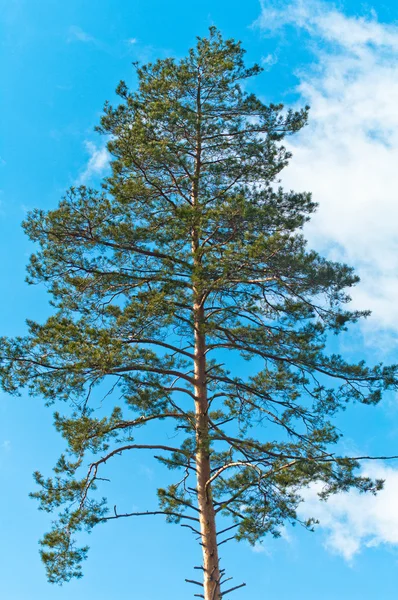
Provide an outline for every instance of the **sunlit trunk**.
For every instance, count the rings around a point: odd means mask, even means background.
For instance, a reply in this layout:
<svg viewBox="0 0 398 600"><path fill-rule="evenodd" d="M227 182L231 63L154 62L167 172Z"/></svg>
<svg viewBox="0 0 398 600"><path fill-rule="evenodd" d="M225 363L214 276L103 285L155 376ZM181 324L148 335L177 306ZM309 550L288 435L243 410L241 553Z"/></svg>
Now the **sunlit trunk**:
<svg viewBox="0 0 398 600"><path fill-rule="evenodd" d="M206 376L205 335L202 330L204 313L202 306L194 305L195 321L195 404L197 452L196 457L197 479L197 494L198 502L203 559L204 587L204 594L205 600L217 600L221 599L220 588L220 576L219 561L216 531L215 513L209 481L211 476L209 432L208 423L208 406Z"/></svg>

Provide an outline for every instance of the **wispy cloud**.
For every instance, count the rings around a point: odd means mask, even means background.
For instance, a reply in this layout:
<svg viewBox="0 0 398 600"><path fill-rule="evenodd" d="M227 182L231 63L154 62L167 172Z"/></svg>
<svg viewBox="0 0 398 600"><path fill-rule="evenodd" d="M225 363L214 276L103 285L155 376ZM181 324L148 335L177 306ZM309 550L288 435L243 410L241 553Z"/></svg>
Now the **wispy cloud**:
<svg viewBox="0 0 398 600"><path fill-rule="evenodd" d="M327 549L342 556L346 560L350 562L364 548L374 547L382 545L398 546L398 512L396 500L398 496L398 470L379 463L367 464L362 472L363 475L385 480L384 489L375 496L354 491L333 496L326 502L319 500L318 493L321 488L321 484L315 484L303 492L304 502L300 505L299 513L302 518L315 517L321 522L319 526L325 533L324 545Z"/></svg>
<svg viewBox="0 0 398 600"><path fill-rule="evenodd" d="M276 54L270 53L261 58L261 65L264 69L268 70L278 62L278 58L277 58Z"/></svg>
<svg viewBox="0 0 398 600"><path fill-rule="evenodd" d="M348 262L356 267L362 281L353 293L354 305L374 311L366 326L367 339L372 343L379 338L379 331L389 331L384 340L393 334L395 343L398 332L398 232L398 173L397 168L398 140L398 26L378 22L374 12L362 17L347 16L328 2L297 1L288 2L263 2L261 14L256 24L268 35L280 35L284 26L299 28L303 32L313 55L313 64L302 64L297 72L300 104L307 103L311 106L309 126L289 142L294 156L284 178L284 184L295 189L311 191L321 207L306 231L311 243L330 257Z"/></svg>
<svg viewBox="0 0 398 600"><path fill-rule="evenodd" d="M2 450L6 452L10 451L11 447L11 442L8 440L4 440L1 444L0 446Z"/></svg>
<svg viewBox="0 0 398 600"><path fill-rule="evenodd" d="M266 538L261 541L254 544L251 548L252 552L259 554L264 554L268 556L272 556L272 551L269 543L270 539L266 537ZM293 539L285 526L281 526L279 529L280 533L280 539L284 541L289 545L293 543Z"/></svg>
<svg viewBox="0 0 398 600"><path fill-rule="evenodd" d="M153 469L144 464L140 464L139 469L141 473L145 478L149 480L153 480L155 475L155 473Z"/></svg>
<svg viewBox="0 0 398 600"><path fill-rule="evenodd" d="M79 184L86 184L94 177L103 175L109 167L110 155L105 145L97 146L92 141L85 141L85 146L90 157L86 166L76 182Z"/></svg>
<svg viewBox="0 0 398 600"><path fill-rule="evenodd" d="M69 26L67 41L70 42L77 41L86 43L91 42L95 42L96 40L93 36L88 33L78 26L71 26L70 28Z"/></svg>
<svg viewBox="0 0 398 600"><path fill-rule="evenodd" d="M252 546L251 549L252 551L257 554L265 554L268 556L272 555L271 554L270 550L265 546L263 542L259 542Z"/></svg>

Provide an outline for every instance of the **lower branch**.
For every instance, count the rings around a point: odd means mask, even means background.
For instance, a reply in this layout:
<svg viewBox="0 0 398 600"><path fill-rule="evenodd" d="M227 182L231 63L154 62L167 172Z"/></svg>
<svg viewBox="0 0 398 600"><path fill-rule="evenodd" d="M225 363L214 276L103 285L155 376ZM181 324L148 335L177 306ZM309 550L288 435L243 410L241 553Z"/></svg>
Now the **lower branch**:
<svg viewBox="0 0 398 600"><path fill-rule="evenodd" d="M115 513L114 516L104 517L99 520L101 521L105 521L135 516L150 516L155 515L172 516L178 518L187 519L192 521L199 522L199 519L191 516L178 514L180 513L165 511L154 511L136 512L120 514L116 513L116 507L115 505L114 510Z"/></svg>

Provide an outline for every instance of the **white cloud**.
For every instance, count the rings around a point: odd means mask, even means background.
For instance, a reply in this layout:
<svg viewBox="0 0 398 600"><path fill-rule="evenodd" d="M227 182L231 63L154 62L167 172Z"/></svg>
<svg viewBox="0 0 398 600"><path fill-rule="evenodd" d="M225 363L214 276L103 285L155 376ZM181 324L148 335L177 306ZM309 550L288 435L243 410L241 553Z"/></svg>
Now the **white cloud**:
<svg viewBox="0 0 398 600"><path fill-rule="evenodd" d="M375 496L368 494L361 494L355 490L346 493L334 495L326 502L320 501L317 495L321 488L321 484L315 484L306 489L302 494L305 500L299 507L299 513L302 518L314 517L320 521L319 527L325 530L325 547L331 551L340 555L349 561L365 547L373 547L383 545L398 546L398 470L380 463L372 463L364 466L361 474L372 478L385 480L384 489Z"/></svg>
<svg viewBox="0 0 398 600"><path fill-rule="evenodd" d="M397 41L398 27L393 24L384 24L378 23L376 13L372 10L368 16L346 16L334 6L332 2L323 2L319 0L288 0L275 2L262 0L261 5L262 9L261 14L256 23L260 28L270 32L283 29L286 25L290 25L307 30L316 37L322 36L325 40L335 42L339 45L343 45L349 48L358 48L370 43L382 47L388 48L392 46L397 48Z"/></svg>
<svg viewBox="0 0 398 600"><path fill-rule="evenodd" d="M85 146L90 156L89 160L86 167L78 179L77 184L86 184L95 176L102 176L109 167L110 156L105 144L98 147L92 142L90 141L85 141Z"/></svg>
<svg viewBox="0 0 398 600"><path fill-rule="evenodd" d="M296 190L309 190L320 204L317 214L306 229L311 244L328 256L354 265L362 280L352 294L356 308L371 308L373 315L366 325L367 339L371 343L378 339L380 331L392 331L395 344L398 331L398 184L398 26L379 22L373 13L366 17L349 17L333 7L332 3L299 1L262 5L262 14L256 23L268 34L287 25L303 29L308 37L308 46L314 53L314 63L300 66L298 73L300 104L308 103L311 107L309 126L288 141L294 155L283 179L284 184Z"/></svg>
<svg viewBox="0 0 398 600"><path fill-rule="evenodd" d="M96 41L94 37L83 30L81 27L77 26L71 26L70 28L69 26L67 41L69 42L78 41L87 43L88 42L94 42Z"/></svg>

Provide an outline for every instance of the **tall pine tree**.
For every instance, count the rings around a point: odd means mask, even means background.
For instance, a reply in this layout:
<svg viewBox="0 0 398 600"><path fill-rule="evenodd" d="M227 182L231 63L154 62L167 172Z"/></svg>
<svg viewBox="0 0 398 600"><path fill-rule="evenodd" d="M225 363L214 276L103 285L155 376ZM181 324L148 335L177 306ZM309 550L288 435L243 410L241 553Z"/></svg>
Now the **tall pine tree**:
<svg viewBox="0 0 398 600"><path fill-rule="evenodd" d="M114 457L128 454L133 462L140 450L151 451L164 466L179 473L166 489L158 489L160 506L152 505L144 515L163 513L169 521L185 523L200 534L203 557L203 598L217 600L227 594L219 561L219 545L226 536L255 543L269 532L277 536L282 523L299 521L296 511L302 487L316 481L324 482L322 497L353 487L372 492L382 485L357 475L358 460L336 455L330 448L340 437L329 419L349 401L377 404L384 389L396 387L396 368L347 363L341 356L326 353L327 333L338 334L367 313L347 310L348 291L358 280L350 267L326 260L307 248L301 230L316 207L308 193L286 192L278 186L278 176L290 157L281 140L305 126L308 110L284 111L282 105L267 105L246 90L246 81L260 72L259 66L245 68L241 45L211 28L209 37L200 39L184 60L165 59L137 68L138 90L132 93L122 81L117 90L122 102L115 108L107 104L98 130L108 137L112 171L99 191L85 187L71 188L54 211L33 210L23 227L40 249L29 260L29 282L43 282L48 286L56 311L43 325L29 321L27 337L3 341L2 379L4 390L16 393L24 387L50 404L73 406L73 411L55 412L55 426L67 442L67 451L58 461L51 479L35 473L39 490L32 494L46 511L59 513L58 520L42 540L42 555L50 581L59 583L79 575L88 548L75 546L75 532L92 529L97 523L139 513L111 511L95 491L106 462L109 473ZM161 422L155 430L158 441L135 442L137 429ZM104 397L102 413L95 411L99 394ZM168 442L169 422L179 434Z"/></svg>

